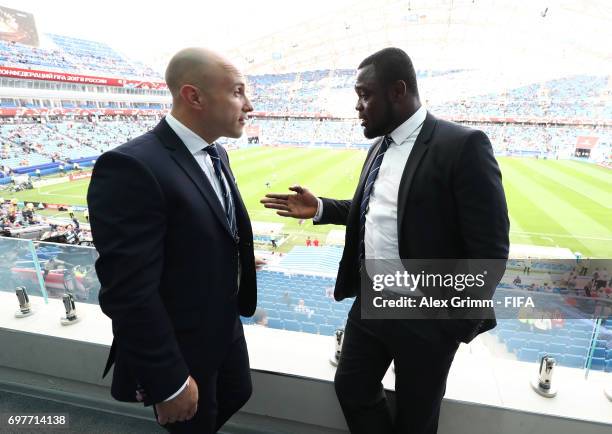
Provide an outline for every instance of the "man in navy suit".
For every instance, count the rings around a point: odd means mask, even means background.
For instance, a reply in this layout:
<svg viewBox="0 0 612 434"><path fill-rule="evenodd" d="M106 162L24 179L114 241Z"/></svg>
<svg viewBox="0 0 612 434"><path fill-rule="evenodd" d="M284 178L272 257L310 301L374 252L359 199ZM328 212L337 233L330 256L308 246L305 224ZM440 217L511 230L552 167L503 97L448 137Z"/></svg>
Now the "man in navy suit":
<svg viewBox="0 0 612 434"><path fill-rule="evenodd" d="M268 194L262 201L267 208L276 209L279 215L301 219L313 217L315 224L346 224L345 248L339 267L334 296L337 301L357 296L347 320L342 352L335 378L336 391L351 433L392 433L431 434L437 431L439 413L448 373L458 345L495 326L495 319L365 319L361 317L360 270L364 260L437 259L492 259L506 261L509 249L509 221L500 171L488 138L483 132L438 119L421 106L415 71L408 55L398 48L386 48L364 59L359 66L355 89L357 96L356 108L367 138L378 138L369 150L353 200L318 198L299 185L291 188L294 194ZM380 382L393 359L395 364L396 416L393 420Z"/></svg>
<svg viewBox="0 0 612 434"><path fill-rule="evenodd" d="M251 396L251 384L248 355L239 315L252 316L256 306L256 276L251 224L230 167L227 152L214 142L220 137L240 137L252 106L245 93L245 79L227 59L205 49L189 48L176 53L166 69L166 81L173 98L173 109L154 129L102 155L95 165L87 197L94 243L100 255L96 267L101 286L99 300L101 308L112 320L114 338L104 374L115 364L111 393L119 401L141 401L154 407L158 422L172 432L215 433Z"/></svg>

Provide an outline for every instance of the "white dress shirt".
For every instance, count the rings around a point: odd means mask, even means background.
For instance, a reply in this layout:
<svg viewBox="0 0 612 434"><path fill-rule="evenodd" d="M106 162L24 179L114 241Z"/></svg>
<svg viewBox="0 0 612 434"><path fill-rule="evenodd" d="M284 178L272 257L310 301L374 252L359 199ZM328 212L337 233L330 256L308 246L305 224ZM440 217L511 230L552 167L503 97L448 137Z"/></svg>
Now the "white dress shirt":
<svg viewBox="0 0 612 434"><path fill-rule="evenodd" d="M390 260L399 259L399 246L397 228L397 215L398 195L401 178L406 164L417 137L421 130L427 114L425 107L421 106L412 116L389 134L393 140L385 154L378 174L373 186L369 201L369 210L366 215L365 232L365 259L385 259ZM323 202L318 198L318 210L313 220L318 222L323 212Z"/></svg>

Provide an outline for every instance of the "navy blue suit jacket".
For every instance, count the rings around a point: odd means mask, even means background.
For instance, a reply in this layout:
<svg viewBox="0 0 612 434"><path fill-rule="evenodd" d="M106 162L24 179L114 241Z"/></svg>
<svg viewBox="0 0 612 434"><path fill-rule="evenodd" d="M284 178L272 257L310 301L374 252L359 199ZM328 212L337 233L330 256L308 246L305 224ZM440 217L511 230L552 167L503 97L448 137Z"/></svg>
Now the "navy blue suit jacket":
<svg viewBox="0 0 612 434"><path fill-rule="evenodd" d="M224 173L235 199L239 239L232 236L222 207L208 179L192 155L163 119L153 130L103 154L96 162L87 197L94 243L100 255L95 267L101 284L99 300L102 311L112 319L114 339L104 373L115 363L111 394L120 401L135 401L136 384L140 384L146 393L145 406L163 401L179 389L190 373L190 366L197 366L202 371L215 371L230 343L242 329L237 315L252 316L256 306L256 284L252 231L247 211L238 191L225 149L219 147ZM198 334L197 348L186 348L182 335ZM238 265L240 260L242 270L238 289Z"/></svg>

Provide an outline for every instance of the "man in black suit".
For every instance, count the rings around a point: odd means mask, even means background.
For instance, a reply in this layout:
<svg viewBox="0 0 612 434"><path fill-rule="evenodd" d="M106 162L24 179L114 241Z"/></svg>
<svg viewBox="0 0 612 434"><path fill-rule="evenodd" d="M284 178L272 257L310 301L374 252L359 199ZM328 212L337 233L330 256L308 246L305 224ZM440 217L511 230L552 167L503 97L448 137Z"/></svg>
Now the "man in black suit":
<svg viewBox="0 0 612 434"><path fill-rule="evenodd" d="M478 334L495 326L495 320L361 319L360 270L364 259L414 259L467 258L506 259L509 251L509 222L500 171L487 136L483 132L438 119L421 107L414 68L407 54L398 48L387 48L368 57L360 64L355 87L358 98L356 108L367 138L380 137L369 150L353 200L317 198L305 188L296 186L290 188L295 194L268 194L262 201L267 208L276 209L278 215L299 218L314 218L315 225L328 223L346 225L345 247L339 268L334 295L337 300L357 296L347 320L342 353L335 379L336 391L351 433L436 433L441 401L445 391L447 375L460 342L468 342ZM393 420L380 382L393 359L396 373L396 418Z"/></svg>
<svg viewBox="0 0 612 434"><path fill-rule="evenodd" d="M141 401L154 407L158 422L172 432L215 433L250 397L251 385L248 355L239 315L252 316L256 306L256 272L250 221L233 176L226 151L215 142L220 136L239 138L252 107L246 95L244 78L229 61L207 50L190 47L179 52L170 61L166 71L166 81L173 98L173 109L154 129L102 155L95 165L87 197L94 243L100 255L95 267L101 283L99 300L102 311L112 319L114 338L104 374L115 364L111 393L119 401Z"/></svg>

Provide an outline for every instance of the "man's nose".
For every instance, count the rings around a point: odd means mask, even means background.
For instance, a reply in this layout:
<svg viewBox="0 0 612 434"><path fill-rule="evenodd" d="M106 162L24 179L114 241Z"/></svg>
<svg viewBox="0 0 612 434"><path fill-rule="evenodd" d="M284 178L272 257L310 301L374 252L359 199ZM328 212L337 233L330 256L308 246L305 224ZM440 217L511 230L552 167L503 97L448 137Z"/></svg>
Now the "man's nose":
<svg viewBox="0 0 612 434"><path fill-rule="evenodd" d="M246 112L250 112L254 110L254 108L248 97L245 97L245 105L243 109Z"/></svg>

